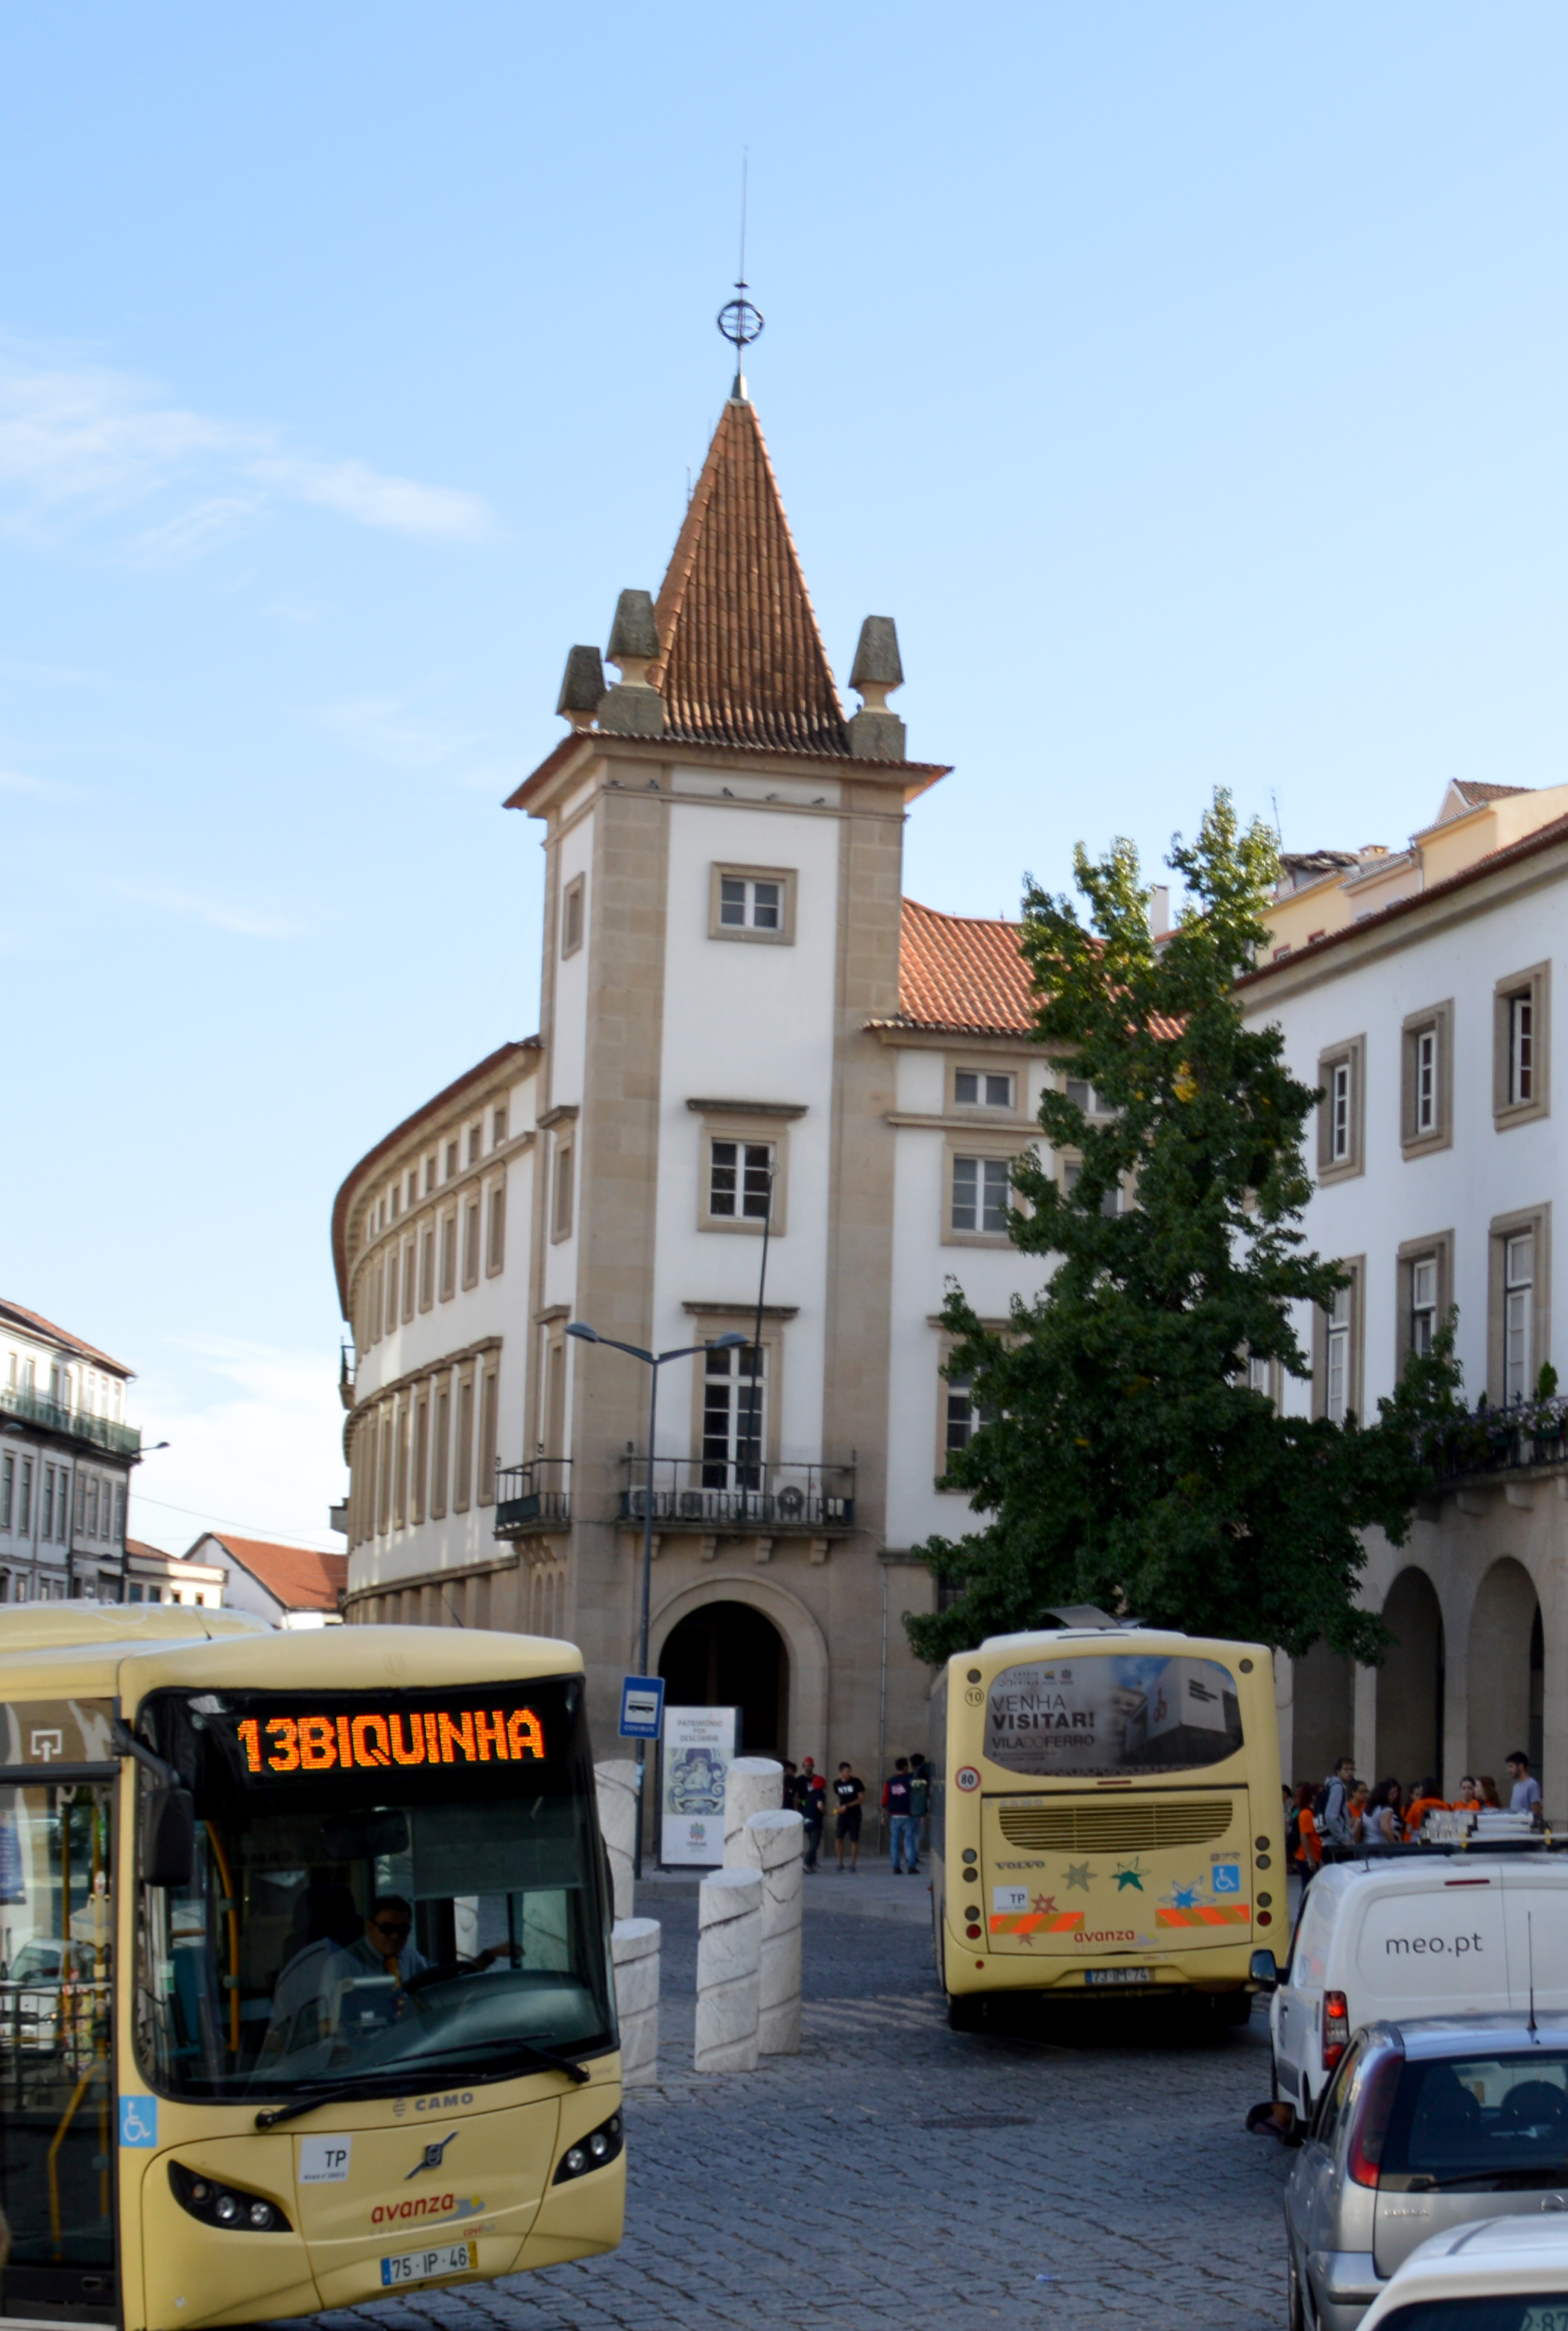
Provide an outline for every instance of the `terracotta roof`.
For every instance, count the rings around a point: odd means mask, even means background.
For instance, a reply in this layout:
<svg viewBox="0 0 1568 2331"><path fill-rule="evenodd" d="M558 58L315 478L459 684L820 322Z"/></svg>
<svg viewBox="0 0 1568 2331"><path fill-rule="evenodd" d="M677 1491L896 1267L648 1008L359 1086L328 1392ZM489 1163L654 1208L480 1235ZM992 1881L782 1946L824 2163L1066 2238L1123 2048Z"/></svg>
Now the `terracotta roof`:
<svg viewBox="0 0 1568 2331"><path fill-rule="evenodd" d="M1022 925L1002 918L965 918L943 914L907 899L902 903L899 1022L871 1023L974 1034L1030 1034L1034 1031L1036 1002L1029 967L1018 948ZM1152 1028L1161 1039L1175 1036L1180 1023L1157 1015Z"/></svg>
<svg viewBox="0 0 1568 2331"><path fill-rule="evenodd" d="M648 676L667 699L667 735L693 741L769 747L847 756L849 750L844 718L755 412L748 401L731 399L723 409L654 610L663 653Z"/></svg>
<svg viewBox="0 0 1568 2331"><path fill-rule="evenodd" d="M537 1035L501 1045L408 1116L359 1160L342 1183L335 1200L331 1223L332 1253L341 1306L346 1318L347 1303L347 1270L345 1241L348 1209L356 1185L425 1121L441 1113L470 1089L487 1080L516 1059L542 1051L542 1039Z"/></svg>
<svg viewBox="0 0 1568 2331"><path fill-rule="evenodd" d="M206 1543L219 1546L254 1577L286 1610L337 1611L347 1582L348 1556L214 1532L204 1534L186 1553L193 1556Z"/></svg>
<svg viewBox="0 0 1568 2331"><path fill-rule="evenodd" d="M1360 938L1398 918L1452 895L1497 871L1568 842L1568 815L1535 831L1516 842L1485 855L1444 881L1396 900L1335 932L1303 945L1241 976L1237 985L1247 988L1309 957L1315 961L1352 938Z"/></svg>
<svg viewBox="0 0 1568 2331"><path fill-rule="evenodd" d="M1455 788L1473 808L1497 800L1516 795L1533 789L1522 786L1474 781L1462 781L1455 780Z"/></svg>
<svg viewBox="0 0 1568 2331"><path fill-rule="evenodd" d="M89 1345L40 1315L7 1299L0 1299L0 1321L9 1320L89 1360L102 1365L128 1379L133 1378L134 1372L99 1349Z"/></svg>

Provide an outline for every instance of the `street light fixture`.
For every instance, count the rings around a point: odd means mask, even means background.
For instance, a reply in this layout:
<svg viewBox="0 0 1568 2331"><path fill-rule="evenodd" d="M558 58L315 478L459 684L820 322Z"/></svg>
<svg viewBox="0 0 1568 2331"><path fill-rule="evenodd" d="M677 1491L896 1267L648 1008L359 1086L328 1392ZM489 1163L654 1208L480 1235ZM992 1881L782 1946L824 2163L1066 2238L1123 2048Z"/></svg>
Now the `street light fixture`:
<svg viewBox="0 0 1568 2331"><path fill-rule="evenodd" d="M641 1575L639 1673L648 1673L654 1491L654 1458L659 1371L664 1365L709 1350L744 1347L748 1338L737 1331L704 1343L656 1354L601 1334L585 1322L573 1320L566 1324L565 1335L595 1345L603 1345L620 1351L647 1365L650 1370L647 1465ZM646 1742L638 1741L638 1813L634 1843L633 1877L641 1879L641 1866Z"/></svg>

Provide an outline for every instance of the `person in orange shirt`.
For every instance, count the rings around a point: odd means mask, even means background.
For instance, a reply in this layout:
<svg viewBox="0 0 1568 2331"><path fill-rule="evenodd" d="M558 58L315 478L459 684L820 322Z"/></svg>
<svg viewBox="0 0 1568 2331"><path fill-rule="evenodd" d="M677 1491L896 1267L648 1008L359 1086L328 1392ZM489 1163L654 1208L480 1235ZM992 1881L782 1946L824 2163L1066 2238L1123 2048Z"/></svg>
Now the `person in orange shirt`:
<svg viewBox="0 0 1568 2331"><path fill-rule="evenodd" d="M1316 1792L1311 1784L1301 1784L1296 1790L1295 1827L1302 1875L1309 1877L1323 1865L1323 1848L1313 1809Z"/></svg>
<svg viewBox="0 0 1568 2331"><path fill-rule="evenodd" d="M1417 1840L1427 1815L1431 1812L1450 1810L1449 1804L1438 1793L1438 1784L1435 1777L1423 1778L1407 1806L1404 1816L1406 1837L1412 1841Z"/></svg>
<svg viewBox="0 0 1568 2331"><path fill-rule="evenodd" d="M1461 1778L1459 1795L1455 1801L1453 1809L1478 1812L1482 1809L1482 1800L1474 1776L1467 1775Z"/></svg>

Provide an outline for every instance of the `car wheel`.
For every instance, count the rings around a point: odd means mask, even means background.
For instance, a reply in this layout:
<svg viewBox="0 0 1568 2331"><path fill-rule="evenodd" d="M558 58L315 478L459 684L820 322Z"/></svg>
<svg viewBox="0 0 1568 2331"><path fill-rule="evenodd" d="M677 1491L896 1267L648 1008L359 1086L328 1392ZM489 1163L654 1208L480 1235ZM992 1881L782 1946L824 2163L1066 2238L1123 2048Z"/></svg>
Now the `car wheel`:
<svg viewBox="0 0 1568 2331"><path fill-rule="evenodd" d="M972 2032L984 2029L986 2002L983 1995L947 1993L947 2023L954 2031Z"/></svg>

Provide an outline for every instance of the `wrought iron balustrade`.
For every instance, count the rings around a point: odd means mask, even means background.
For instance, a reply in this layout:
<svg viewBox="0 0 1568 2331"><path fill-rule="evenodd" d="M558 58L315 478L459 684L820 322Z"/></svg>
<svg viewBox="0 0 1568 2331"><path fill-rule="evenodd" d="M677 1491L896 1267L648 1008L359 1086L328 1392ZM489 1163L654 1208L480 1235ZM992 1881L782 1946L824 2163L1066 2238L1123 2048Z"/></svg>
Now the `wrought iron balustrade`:
<svg viewBox="0 0 1568 2331"><path fill-rule="evenodd" d="M765 1464L679 1459L654 1459L651 1514L655 1525L684 1525L706 1531L734 1529L821 1533L854 1527L856 1466L786 1462ZM642 1522L648 1514L649 1460L633 1453L625 1457L626 1482L621 1499L621 1518Z"/></svg>
<svg viewBox="0 0 1568 2331"><path fill-rule="evenodd" d="M1456 1482L1472 1477L1568 1462L1568 1397L1530 1400L1495 1408L1482 1407L1456 1418L1434 1434L1427 1448L1428 1460L1439 1483Z"/></svg>
<svg viewBox="0 0 1568 2331"><path fill-rule="evenodd" d="M112 1455L134 1458L140 1453L140 1430L70 1407L33 1390L0 1387L0 1412L90 1443Z"/></svg>
<svg viewBox="0 0 1568 2331"><path fill-rule="evenodd" d="M564 1528L570 1523L571 1459L538 1459L506 1468L497 1466L493 1535L498 1538L509 1538L548 1529Z"/></svg>

